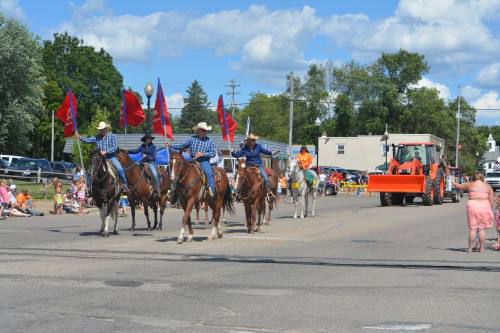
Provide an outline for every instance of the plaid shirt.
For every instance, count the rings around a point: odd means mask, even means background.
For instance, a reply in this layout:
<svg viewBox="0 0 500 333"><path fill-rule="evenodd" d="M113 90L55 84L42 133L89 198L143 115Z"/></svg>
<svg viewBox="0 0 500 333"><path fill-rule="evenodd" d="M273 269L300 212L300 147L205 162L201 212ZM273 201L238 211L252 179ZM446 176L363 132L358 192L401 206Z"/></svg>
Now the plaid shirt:
<svg viewBox="0 0 500 333"><path fill-rule="evenodd" d="M191 154L193 157L197 152L201 152L205 155L200 159L209 159L216 156L216 148L212 140L207 137L201 139L196 135L191 137L183 143L179 144L172 144L172 148L179 150L187 148L190 148Z"/></svg>
<svg viewBox="0 0 500 333"><path fill-rule="evenodd" d="M92 143L95 144L99 151L104 151L108 154L114 154L118 150L118 146L116 137L115 135L111 133L107 133L106 137L102 137L99 135L87 138L81 137L79 141L90 144Z"/></svg>

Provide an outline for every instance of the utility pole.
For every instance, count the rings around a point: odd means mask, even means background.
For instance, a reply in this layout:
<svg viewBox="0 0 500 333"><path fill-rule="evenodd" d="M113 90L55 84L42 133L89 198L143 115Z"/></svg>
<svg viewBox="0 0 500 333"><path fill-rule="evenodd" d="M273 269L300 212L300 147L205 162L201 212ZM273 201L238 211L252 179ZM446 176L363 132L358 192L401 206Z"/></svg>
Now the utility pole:
<svg viewBox="0 0 500 333"><path fill-rule="evenodd" d="M292 141L293 133L293 119L294 99L294 74L292 71L291 73L289 82L290 86L290 99L289 120L289 145L288 150L289 160L291 160L292 149L293 139Z"/></svg>
<svg viewBox="0 0 500 333"><path fill-rule="evenodd" d="M239 94L239 92L235 91L237 87L241 86L240 85L235 83L237 82L233 79L231 79L227 85L225 86L231 89L226 94L226 95L231 96L231 114L234 118L234 112L236 105L235 99L235 95Z"/></svg>
<svg viewBox="0 0 500 333"><path fill-rule="evenodd" d="M457 97L458 101L457 113L456 116L457 120L456 137L456 150L455 167L459 168L459 155L460 135L460 130L461 110L461 99L460 95ZM459 88L459 94L460 92L460 86Z"/></svg>
<svg viewBox="0 0 500 333"><path fill-rule="evenodd" d="M55 116L54 114L54 110L52 110L51 115L51 162L54 162L54 124L55 126L54 121Z"/></svg>

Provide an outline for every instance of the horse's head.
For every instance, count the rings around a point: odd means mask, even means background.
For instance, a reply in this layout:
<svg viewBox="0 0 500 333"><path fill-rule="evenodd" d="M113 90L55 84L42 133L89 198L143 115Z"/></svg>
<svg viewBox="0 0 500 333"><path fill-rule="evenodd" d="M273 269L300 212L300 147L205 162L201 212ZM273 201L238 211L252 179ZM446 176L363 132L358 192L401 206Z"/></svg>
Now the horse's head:
<svg viewBox="0 0 500 333"><path fill-rule="evenodd" d="M181 170L185 162L185 160L182 155L178 152L174 150L171 149L170 152L171 167L170 169L171 173L170 174L170 178L172 182L177 182Z"/></svg>
<svg viewBox="0 0 500 333"><path fill-rule="evenodd" d="M236 177L235 186L236 189L239 189L240 182L240 178L245 176L246 172L246 159L238 159L238 164Z"/></svg>
<svg viewBox="0 0 500 333"><path fill-rule="evenodd" d="M93 180L95 180L99 178L102 178L102 175L107 173L107 165L106 158L100 154L100 152L96 150L91 154L90 159L90 166L89 171L91 176Z"/></svg>

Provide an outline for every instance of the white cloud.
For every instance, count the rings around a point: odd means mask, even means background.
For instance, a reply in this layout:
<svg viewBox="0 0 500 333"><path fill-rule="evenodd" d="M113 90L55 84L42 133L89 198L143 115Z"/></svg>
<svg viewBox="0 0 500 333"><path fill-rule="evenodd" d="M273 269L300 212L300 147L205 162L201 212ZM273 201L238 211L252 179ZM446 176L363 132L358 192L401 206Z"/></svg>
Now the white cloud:
<svg viewBox="0 0 500 333"><path fill-rule="evenodd" d="M497 92L491 91L484 94L472 103L472 106L477 109L478 109L477 114L478 123L491 126L496 125L500 125L500 97ZM495 108L497 110L491 110Z"/></svg>
<svg viewBox="0 0 500 333"><path fill-rule="evenodd" d="M401 0L394 15L385 19L372 20L363 14L336 15L326 20L321 32L330 37L335 43L352 51L355 56L363 59L376 57L380 52L395 51L401 48L423 53L433 65L443 65L457 69L464 70L471 66L487 63L495 59L500 49L500 40L490 32L485 22L497 16L500 8L500 0L487 1L431 0Z"/></svg>
<svg viewBox="0 0 500 333"><path fill-rule="evenodd" d="M8 16L10 16L23 22L26 21L26 15L18 0L0 0L0 12L2 12Z"/></svg>
<svg viewBox="0 0 500 333"><path fill-rule="evenodd" d="M479 84L486 87L499 87L500 85L500 63L496 62L498 63L493 63L487 66L486 66L480 70L476 78Z"/></svg>
<svg viewBox="0 0 500 333"><path fill-rule="evenodd" d="M438 90L439 94L440 97L446 101L449 100L450 96L451 96L449 88L445 85L437 82L435 82L425 77L423 77L418 83L413 86L418 88L422 87L433 88Z"/></svg>
<svg viewBox="0 0 500 333"><path fill-rule="evenodd" d="M470 85L466 85L460 89L460 94L467 100L475 100L479 98L481 94L481 90L478 88L474 87Z"/></svg>
<svg viewBox="0 0 500 333"><path fill-rule="evenodd" d="M180 93L175 93L173 94L165 97L169 111L169 113L173 114L173 116L179 116L181 112L180 107L181 109L184 105L184 98L182 94Z"/></svg>

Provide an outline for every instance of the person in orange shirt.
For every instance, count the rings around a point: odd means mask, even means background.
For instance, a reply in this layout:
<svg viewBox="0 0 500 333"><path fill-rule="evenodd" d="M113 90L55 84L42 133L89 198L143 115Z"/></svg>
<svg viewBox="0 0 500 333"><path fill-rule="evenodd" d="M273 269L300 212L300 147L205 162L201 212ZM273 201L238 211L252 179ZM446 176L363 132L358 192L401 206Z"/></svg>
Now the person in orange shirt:
<svg viewBox="0 0 500 333"><path fill-rule="evenodd" d="M280 182L281 189L283 196L286 196L287 188L287 179L283 173L282 172L279 178L279 182Z"/></svg>
<svg viewBox="0 0 500 333"><path fill-rule="evenodd" d="M33 207L32 202L32 197L28 194L28 190L27 189L23 189L21 193L19 193L16 197L17 204L29 214L29 215L34 216L43 216L44 214L37 211L32 208Z"/></svg>
<svg viewBox="0 0 500 333"><path fill-rule="evenodd" d="M313 158L309 152L306 146L302 146L300 151L298 155L296 156L296 160L297 160L299 164L301 164L303 169L309 169L313 162Z"/></svg>

